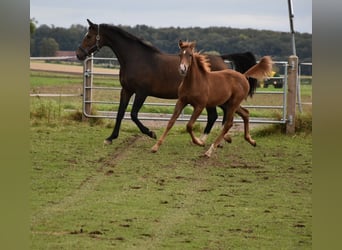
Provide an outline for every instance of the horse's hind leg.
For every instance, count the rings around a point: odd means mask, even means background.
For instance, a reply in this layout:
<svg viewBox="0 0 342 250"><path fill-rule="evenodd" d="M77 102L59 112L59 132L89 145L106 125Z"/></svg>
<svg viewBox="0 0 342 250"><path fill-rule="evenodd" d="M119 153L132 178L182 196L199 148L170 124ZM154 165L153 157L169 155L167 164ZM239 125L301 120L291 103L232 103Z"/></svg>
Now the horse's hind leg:
<svg viewBox="0 0 342 250"><path fill-rule="evenodd" d="M207 124L202 135L201 134L200 140L204 143L205 143L208 136L215 122L218 117L217 110L216 112L216 107L208 107L206 108L207 112Z"/></svg>
<svg viewBox="0 0 342 250"><path fill-rule="evenodd" d="M229 143L232 143L232 140L230 136L227 131L227 133L224 136L220 143L219 143L218 147L223 148L224 143L225 141ZM226 123L227 119L227 109L230 107L222 106L221 107L223 111L223 115L222 126L223 128L225 123Z"/></svg>
<svg viewBox="0 0 342 250"><path fill-rule="evenodd" d="M146 127L142 124L138 118L138 113L147 97L148 96L136 93L136 95L133 104L131 114L131 118L135 123L143 134L145 134L152 138L156 139L157 138L155 132L151 131Z"/></svg>
<svg viewBox="0 0 342 250"><path fill-rule="evenodd" d="M233 124L234 114L239 107L239 104L238 106L234 105L232 105L233 103L231 102L229 103L227 103L226 116L226 122L225 122L221 131L219 135L214 142L207 151L206 150L205 156L210 157L213 152L218 146L225 137L229 130L232 126Z"/></svg>
<svg viewBox="0 0 342 250"><path fill-rule="evenodd" d="M252 139L252 138L249 132L249 111L247 109L240 106L237 110L236 113L243 119L244 123L244 136L245 140L249 142L251 145L256 146L256 141Z"/></svg>
<svg viewBox="0 0 342 250"><path fill-rule="evenodd" d="M214 151L218 146L224 138L225 136L228 132L231 127L232 127L233 123L233 114L232 116L228 118L221 131L221 132L214 142L207 151L206 150L205 156L210 157Z"/></svg>
<svg viewBox="0 0 342 250"><path fill-rule="evenodd" d="M236 112L243 120L244 124L244 136L245 140L249 142L251 145L256 146L256 142L251 138L249 131L249 111L245 108L241 106L240 105ZM228 133L226 135L225 133L224 140L229 143L230 143L233 141ZM218 147L222 147L223 145L223 139L218 146ZM224 115L223 123L224 123L225 117Z"/></svg>
<svg viewBox="0 0 342 250"><path fill-rule="evenodd" d="M123 118L130 99L133 94L132 92L128 91L123 88L120 93L120 102L118 111L114 128L113 129L112 133L109 137L105 139L104 144L112 144L112 140L117 138L118 137L121 124Z"/></svg>

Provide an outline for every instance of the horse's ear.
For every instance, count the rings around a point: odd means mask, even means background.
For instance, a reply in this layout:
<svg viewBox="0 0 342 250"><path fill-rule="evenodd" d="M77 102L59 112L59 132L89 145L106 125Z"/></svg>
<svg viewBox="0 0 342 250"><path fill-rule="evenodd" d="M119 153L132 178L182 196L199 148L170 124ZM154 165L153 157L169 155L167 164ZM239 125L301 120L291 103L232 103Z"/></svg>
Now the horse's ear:
<svg viewBox="0 0 342 250"><path fill-rule="evenodd" d="M196 41L192 41L194 42L191 42L190 47L193 51L194 50L196 46Z"/></svg>
<svg viewBox="0 0 342 250"><path fill-rule="evenodd" d="M181 40L179 40L178 45L181 50L183 43L183 41Z"/></svg>
<svg viewBox="0 0 342 250"><path fill-rule="evenodd" d="M88 19L87 20L87 21L89 25L89 26L93 26L95 24L93 23Z"/></svg>

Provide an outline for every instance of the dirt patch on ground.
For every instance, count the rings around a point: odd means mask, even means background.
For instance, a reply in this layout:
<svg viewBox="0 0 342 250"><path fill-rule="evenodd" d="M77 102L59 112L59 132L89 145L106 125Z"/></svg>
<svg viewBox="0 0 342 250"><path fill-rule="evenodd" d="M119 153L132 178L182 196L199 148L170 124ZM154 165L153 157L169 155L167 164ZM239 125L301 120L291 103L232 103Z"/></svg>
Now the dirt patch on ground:
<svg viewBox="0 0 342 250"><path fill-rule="evenodd" d="M41 71L55 72L64 73L62 72L68 73L79 74L83 74L83 66L81 65L71 65L63 64L47 63L39 61L30 61L30 70ZM117 74L119 73L119 69L104 68L93 67L95 68L93 69L95 73L102 73L109 74L107 73L113 74Z"/></svg>

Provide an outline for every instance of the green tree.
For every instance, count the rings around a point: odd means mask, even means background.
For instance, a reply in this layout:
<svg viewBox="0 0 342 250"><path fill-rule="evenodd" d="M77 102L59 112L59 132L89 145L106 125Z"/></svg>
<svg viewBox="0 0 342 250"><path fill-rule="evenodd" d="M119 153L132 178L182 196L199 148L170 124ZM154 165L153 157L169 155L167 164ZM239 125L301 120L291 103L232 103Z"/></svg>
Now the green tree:
<svg viewBox="0 0 342 250"><path fill-rule="evenodd" d="M286 60L291 53L291 34L288 32L278 32L266 30L244 29L238 29L227 27L215 27L201 28L197 27L187 28L174 27L162 28L157 29L146 25L124 26L119 26L123 29L150 43L162 51L168 53L178 53L178 40L196 40L198 50L207 51L215 51L221 54L236 53L250 51L255 55L257 59L265 55L271 55L274 60ZM88 26L76 25L71 25L70 28L64 28L52 26L42 25L37 27L31 37L31 56L44 56L41 52L47 53L46 48L42 48L43 45L48 48L51 43L43 40L49 38L53 38L58 44L59 50L76 50L80 44L87 30ZM312 34L304 33L296 33L296 49L300 62L310 62L312 59ZM107 49L102 49L98 55L105 56L113 56L113 53ZM36 23L34 19L31 21L34 27ZM48 54L52 55L51 48Z"/></svg>
<svg viewBox="0 0 342 250"><path fill-rule="evenodd" d="M34 18L31 18L30 21L30 33L31 35L34 34L35 30L36 30L36 26L37 22Z"/></svg>
<svg viewBox="0 0 342 250"><path fill-rule="evenodd" d="M35 41L34 36L35 30L36 32L36 27L37 21L33 18L31 18L30 21L30 55L34 54L33 53Z"/></svg>
<svg viewBox="0 0 342 250"><path fill-rule="evenodd" d="M41 43L40 50L40 55L43 56L55 56L57 50L59 50L59 45L54 38L43 38Z"/></svg>

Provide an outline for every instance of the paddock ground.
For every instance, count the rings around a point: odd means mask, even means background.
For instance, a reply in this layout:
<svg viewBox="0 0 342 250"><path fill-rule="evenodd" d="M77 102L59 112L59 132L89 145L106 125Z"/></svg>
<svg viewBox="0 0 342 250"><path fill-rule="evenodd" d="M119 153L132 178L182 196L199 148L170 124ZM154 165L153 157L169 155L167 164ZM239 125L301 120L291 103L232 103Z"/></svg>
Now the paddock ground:
<svg viewBox="0 0 342 250"><path fill-rule="evenodd" d="M79 122L58 116L58 100L55 105L33 97L36 105L31 107L47 116L31 116L30 141L31 166L30 171L30 237L31 249L312 249L312 133L300 133L290 136L253 127L251 131L252 137L258 142L255 148L244 141L242 132L238 129L232 132L233 142L216 151L212 158L206 159L203 154L218 133L220 128L219 123L212 132L205 147L198 147L191 144L183 122L175 126L158 152L154 155L149 150L156 141L142 134L131 120L123 121L119 137L109 146L103 146L103 140L111 133L113 126L112 121L107 120L103 123ZM160 136L165 126L165 122L144 121ZM51 70L67 71L76 66L53 65ZM196 128L196 135L201 132L203 124ZM58 87L53 85L49 90Z"/></svg>

